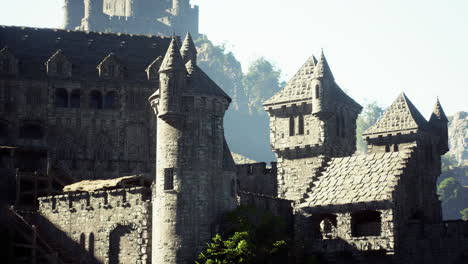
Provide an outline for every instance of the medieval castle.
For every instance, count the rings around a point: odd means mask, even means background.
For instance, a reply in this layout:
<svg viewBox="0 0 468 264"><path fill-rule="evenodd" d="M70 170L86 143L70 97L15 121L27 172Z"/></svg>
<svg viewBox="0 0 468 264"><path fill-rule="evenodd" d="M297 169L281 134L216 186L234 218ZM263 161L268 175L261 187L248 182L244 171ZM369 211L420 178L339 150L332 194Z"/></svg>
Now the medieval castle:
<svg viewBox="0 0 468 264"><path fill-rule="evenodd" d="M223 118L232 99L197 66L197 50L189 33L182 41L179 37L149 36L0 26L0 221L2 257L8 263L79 263L132 264L193 263L211 237L220 232L222 216L240 205L251 205L283 217L291 227L297 248L291 254L295 263L303 263L308 256L319 256L321 263L466 263L468 259L468 224L463 221L443 221L435 183L441 171L441 156L448 151L447 118L438 100L428 122L404 94L400 94L378 122L363 133L369 147L366 154L356 155L356 119L363 108L338 87L324 53L310 57L283 89L263 104L270 117L270 138L277 160L267 167L265 163L235 164L224 136ZM160 23L141 22L141 18L160 17L169 10L172 18L177 18L175 9L198 12L189 8L188 1L174 1L173 9L167 9L167 1L153 1L150 7L161 13L146 14L149 1L66 1L66 28L105 31L106 27L131 33L134 26L148 33L169 34ZM199 30L182 26L175 32Z"/></svg>

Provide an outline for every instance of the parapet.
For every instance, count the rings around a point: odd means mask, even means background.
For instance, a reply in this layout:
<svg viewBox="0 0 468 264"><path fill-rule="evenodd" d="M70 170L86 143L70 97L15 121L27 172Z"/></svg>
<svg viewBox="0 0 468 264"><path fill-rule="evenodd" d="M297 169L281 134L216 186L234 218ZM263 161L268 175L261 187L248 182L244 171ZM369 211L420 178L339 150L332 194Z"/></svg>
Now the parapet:
<svg viewBox="0 0 468 264"><path fill-rule="evenodd" d="M50 211L53 213L58 213L86 211L101 209L109 209L117 207L130 207L141 204L145 202L149 202L151 197L151 192L149 187L134 187L130 188L125 188L110 190L103 190L92 192L78 192L38 198L39 206L39 210L43 213Z"/></svg>

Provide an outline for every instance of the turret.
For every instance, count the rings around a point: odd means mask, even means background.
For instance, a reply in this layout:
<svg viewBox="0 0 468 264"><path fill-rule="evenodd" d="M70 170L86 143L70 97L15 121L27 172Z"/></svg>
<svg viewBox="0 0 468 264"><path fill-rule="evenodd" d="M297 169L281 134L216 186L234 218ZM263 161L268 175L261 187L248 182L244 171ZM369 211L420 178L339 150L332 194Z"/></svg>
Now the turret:
<svg viewBox="0 0 468 264"><path fill-rule="evenodd" d="M79 27L81 23L81 19L83 18L84 10L84 2L81 0L64 0L64 23L63 28L69 30L73 30L78 27Z"/></svg>
<svg viewBox="0 0 468 264"><path fill-rule="evenodd" d="M439 137L438 144L437 143L439 155L444 155L449 150L448 137L448 120L440 103L439 99L437 99L433 112L430 118L429 123L430 128L435 135Z"/></svg>
<svg viewBox="0 0 468 264"><path fill-rule="evenodd" d="M363 136L367 142L369 152L396 152L413 147L413 144L418 141L419 144L430 145L430 136L427 132L428 125L426 120L405 94L401 93L392 104L384 113L380 119L372 126L370 128L363 132Z"/></svg>
<svg viewBox="0 0 468 264"><path fill-rule="evenodd" d="M215 235L220 224L223 214L234 209L236 205L236 168L224 137L223 118L231 100L191 59L185 66L179 51L176 38L174 36L160 68L160 88L149 99L157 117L157 131L156 172L153 193L153 219L152 254L152 264L168 264L193 263L200 252L206 247L206 243Z"/></svg>
<svg viewBox="0 0 468 264"><path fill-rule="evenodd" d="M184 88L186 69L182 58L179 51L179 48L176 37L173 37L167 52L164 58L159 71L160 75L160 100L158 110L160 118L164 119L174 117L181 114L180 108L181 100L181 94Z"/></svg>
<svg viewBox="0 0 468 264"><path fill-rule="evenodd" d="M187 34L181 48L181 54L184 61L186 63L190 61L192 61L192 63L196 64L197 60L197 55L198 53L196 47L190 34L191 33L187 33Z"/></svg>
<svg viewBox="0 0 468 264"><path fill-rule="evenodd" d="M313 109L312 114L317 115L325 115L329 113L330 109L328 100L330 100L331 95L330 93L335 80L327 61L323 51L323 49L321 55L314 72L312 84L313 92L313 99L312 101L313 105Z"/></svg>

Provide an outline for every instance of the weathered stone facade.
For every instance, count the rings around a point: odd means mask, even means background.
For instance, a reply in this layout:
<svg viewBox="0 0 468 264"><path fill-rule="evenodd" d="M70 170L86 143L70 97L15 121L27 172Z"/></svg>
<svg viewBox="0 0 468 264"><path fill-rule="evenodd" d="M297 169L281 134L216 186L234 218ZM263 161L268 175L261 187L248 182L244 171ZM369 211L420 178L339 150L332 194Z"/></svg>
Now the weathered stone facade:
<svg viewBox="0 0 468 264"><path fill-rule="evenodd" d="M198 24L199 16L199 11L198 6L190 6L190 0L153 0L149 1L143 0L64 0L64 23L63 28L69 30L76 30L123 33L141 34L162 35L168 36L174 33L178 35L183 35L188 32L196 36L199 34Z"/></svg>
<svg viewBox="0 0 468 264"><path fill-rule="evenodd" d="M71 177L74 181L97 178L108 178L154 171L155 145L155 119L146 98L159 87L159 75L153 66L152 62L163 56L169 44L170 38L91 33L56 30L10 27L0 27L0 60L3 66L0 70L0 139L3 145L20 148L36 149L36 154L29 150L30 155L23 155L17 150L15 155L11 149L0 149L5 160L14 157L11 166L4 162L4 166L12 170L17 169L28 171L54 172ZM42 156L44 161L31 166L31 160Z"/></svg>
<svg viewBox="0 0 468 264"><path fill-rule="evenodd" d="M41 232L46 235L48 241L54 241L60 243L62 248L66 249L69 257L73 259L78 263L101 263L106 264L129 263L150 263L151 249L151 193L149 187L134 187L125 189L104 190L91 192L71 193L62 195L39 198L39 214L37 222Z"/></svg>

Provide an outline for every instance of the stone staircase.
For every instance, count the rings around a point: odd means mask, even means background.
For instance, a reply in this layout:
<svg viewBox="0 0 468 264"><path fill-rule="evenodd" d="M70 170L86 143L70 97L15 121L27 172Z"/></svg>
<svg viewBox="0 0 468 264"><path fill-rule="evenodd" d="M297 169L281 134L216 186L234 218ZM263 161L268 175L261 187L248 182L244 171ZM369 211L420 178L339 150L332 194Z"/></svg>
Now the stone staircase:
<svg viewBox="0 0 468 264"><path fill-rule="evenodd" d="M48 241L38 232L38 228L33 224L30 223L31 219L28 220L21 214L12 207L8 209L12 231L14 234L14 238L11 245L15 253L15 263L19 264L23 263L34 264L74 264L79 262L74 261L71 253L65 249L61 248L59 244Z"/></svg>

